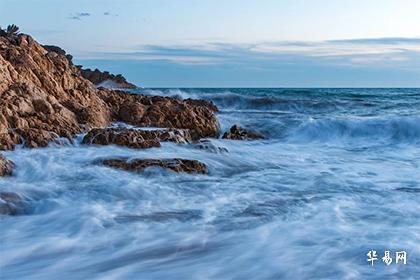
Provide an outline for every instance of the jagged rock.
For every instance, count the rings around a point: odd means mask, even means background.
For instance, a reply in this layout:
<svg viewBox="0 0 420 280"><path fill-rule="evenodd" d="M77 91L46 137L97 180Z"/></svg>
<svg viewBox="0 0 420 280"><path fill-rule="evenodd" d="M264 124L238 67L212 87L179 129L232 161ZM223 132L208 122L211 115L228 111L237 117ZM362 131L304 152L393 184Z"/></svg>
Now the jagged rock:
<svg viewBox="0 0 420 280"><path fill-rule="evenodd" d="M265 139L265 138L262 134L253 131L247 130L237 125L233 125L230 129L229 132L223 133L225 134L221 137L224 139L235 140L250 140Z"/></svg>
<svg viewBox="0 0 420 280"><path fill-rule="evenodd" d="M23 34L17 37L17 44L13 44L4 38L0 38L0 129L1 149L13 149L14 145L24 141L28 147L34 147L45 146L53 137L72 137L84 130L86 126L106 126L110 121L110 112L106 103L100 98L94 85L80 76L78 69L69 63L65 56L52 52L48 52L31 37ZM73 111L66 106L70 101L82 108L86 108L95 114L95 118L83 123L76 114L79 112Z"/></svg>
<svg viewBox="0 0 420 280"><path fill-rule="evenodd" d="M97 69L93 70L89 69L81 69L81 73L84 78L87 79L93 83L98 86L108 87L111 88L132 89L137 88L137 86L131 83L127 82L127 80L120 74L116 75L112 74L107 71L103 72Z"/></svg>
<svg viewBox="0 0 420 280"><path fill-rule="evenodd" d="M179 143L190 143L192 140L188 130L175 129L155 130L143 130L123 128L107 128L101 129L92 129L84 138L82 142L84 144L109 145L111 144L133 148L143 148L160 147L160 141L167 141Z"/></svg>
<svg viewBox="0 0 420 280"><path fill-rule="evenodd" d="M65 50L57 46L51 45L42 45L42 47L46 49L49 52L54 52L59 54L65 56L67 60L68 60L70 64L73 64L72 60L73 58L73 56L69 54L67 54Z"/></svg>
<svg viewBox="0 0 420 280"><path fill-rule="evenodd" d="M4 37L0 37L0 150L12 150L16 144L24 143L28 147L40 147L47 146L48 142L59 137L71 138L94 127L105 127L115 121L123 121L133 125L171 128L190 129L192 137L196 139L203 137L217 137L219 133L219 125L214 114L217 109L212 103L205 101L182 100L166 97L153 97L97 88L94 84L82 77L80 69L75 66L59 50L49 51L44 48L28 35L20 34L12 41Z"/></svg>
<svg viewBox="0 0 420 280"><path fill-rule="evenodd" d="M0 192L0 215L16 215L23 214L25 213L24 204L22 199L18 194L10 192Z"/></svg>
<svg viewBox="0 0 420 280"><path fill-rule="evenodd" d="M112 159L102 160L100 163L106 166L112 167L129 171L140 172L147 168L152 167L161 167L176 172L197 173L204 174L208 174L207 166L203 163L196 160L191 160L175 158L176 159L136 159L132 160L122 159Z"/></svg>
<svg viewBox="0 0 420 280"><path fill-rule="evenodd" d="M189 129L193 138L196 139L208 137L219 137L219 124L214 114L216 109L213 103L207 101L179 100L170 97L152 96L148 96L137 94L130 94L119 91L105 91L101 91L103 98L111 108L113 117L117 120L141 127L153 127L170 128Z"/></svg>
<svg viewBox="0 0 420 280"><path fill-rule="evenodd" d="M145 148L160 147L160 143L158 138L156 134L151 131L141 131L133 129L129 129L109 128L104 129L94 129L90 131L84 138L82 142L84 144L109 145L111 144L133 148Z"/></svg>
<svg viewBox="0 0 420 280"><path fill-rule="evenodd" d="M0 156L0 177L3 176L8 176L12 175L14 166L14 164L12 161L8 160L1 155Z"/></svg>

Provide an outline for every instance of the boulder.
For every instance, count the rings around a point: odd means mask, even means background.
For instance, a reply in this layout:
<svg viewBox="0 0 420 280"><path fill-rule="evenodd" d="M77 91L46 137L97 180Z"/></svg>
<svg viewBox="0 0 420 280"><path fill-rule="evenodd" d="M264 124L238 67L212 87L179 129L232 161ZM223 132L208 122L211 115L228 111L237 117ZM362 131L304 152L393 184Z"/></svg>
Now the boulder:
<svg viewBox="0 0 420 280"><path fill-rule="evenodd" d="M0 177L3 176L8 176L12 175L14 166L14 164L12 161L8 160L1 155L0 156Z"/></svg>
<svg viewBox="0 0 420 280"><path fill-rule="evenodd" d="M247 130L237 125L233 125L228 132L224 133L225 134L221 137L224 139L235 140L252 140L265 139L265 136L257 132L253 131Z"/></svg>
<svg viewBox="0 0 420 280"><path fill-rule="evenodd" d="M210 137L218 137L220 128L214 113L217 108L210 102L202 100L198 101L188 100L180 100L169 97L153 96L147 96L139 94L131 94L119 91L101 90L103 100L109 105L112 111L112 115L115 120L141 127L148 127L171 128L186 129L190 130L191 136L195 139Z"/></svg>
<svg viewBox="0 0 420 280"><path fill-rule="evenodd" d="M124 170L136 172L140 172L150 167L159 167L164 168L178 173L180 172L193 173L208 174L207 166L203 163L196 160L190 160L177 158L173 159L137 159L129 160L124 158L122 159L110 159L102 160L100 163L106 166Z"/></svg>
<svg viewBox="0 0 420 280"><path fill-rule="evenodd" d="M188 130L174 129L150 130L144 130L124 128L99 128L90 130L83 139L82 144L111 145L111 144L133 148L143 148L160 147L160 141L167 141L179 143L190 143L192 140L191 136Z"/></svg>

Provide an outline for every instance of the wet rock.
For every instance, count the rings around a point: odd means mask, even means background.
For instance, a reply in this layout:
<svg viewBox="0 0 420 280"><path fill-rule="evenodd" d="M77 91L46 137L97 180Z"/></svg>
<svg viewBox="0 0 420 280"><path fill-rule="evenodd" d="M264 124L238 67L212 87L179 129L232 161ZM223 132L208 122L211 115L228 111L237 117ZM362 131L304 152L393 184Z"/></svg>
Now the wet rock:
<svg viewBox="0 0 420 280"><path fill-rule="evenodd" d="M111 144L133 148L143 148L160 147L160 141L167 141L179 143L190 143L192 140L191 136L188 130L173 129L159 130L143 130L123 128L105 128L103 129L92 129L84 138L82 142L84 144L109 145Z"/></svg>
<svg viewBox="0 0 420 280"><path fill-rule="evenodd" d="M225 134L221 137L224 139L235 140L252 140L265 139L265 136L257 132L249 130L247 130L237 125L233 125L228 132L224 133Z"/></svg>
<svg viewBox="0 0 420 280"><path fill-rule="evenodd" d="M227 153L228 151L228 149L224 147L222 147L215 145L211 140L205 139L201 139L203 140L199 140L195 146L199 149L205 150L212 153Z"/></svg>
<svg viewBox="0 0 420 280"><path fill-rule="evenodd" d="M115 144L113 145L124 146L134 148L144 149L145 148L160 147L160 143L156 133L152 131L143 131L132 129L107 128L105 129L92 129L84 138L82 142L84 144L106 145Z"/></svg>
<svg viewBox="0 0 420 280"><path fill-rule="evenodd" d="M0 192L0 215L15 215L24 214L25 212L22 198L17 194L16 193L8 192Z"/></svg>
<svg viewBox="0 0 420 280"><path fill-rule="evenodd" d="M11 176L13 172L14 164L12 161L8 160L1 155L0 156L0 177L3 176Z"/></svg>
<svg viewBox="0 0 420 280"><path fill-rule="evenodd" d="M208 174L207 166L203 163L196 160L191 160L175 158L176 159L136 159L132 160L124 159L112 159L102 160L100 163L106 166L112 167L129 171L139 172L144 170L150 167L159 167L167 169L178 173L180 172L193 173Z"/></svg>

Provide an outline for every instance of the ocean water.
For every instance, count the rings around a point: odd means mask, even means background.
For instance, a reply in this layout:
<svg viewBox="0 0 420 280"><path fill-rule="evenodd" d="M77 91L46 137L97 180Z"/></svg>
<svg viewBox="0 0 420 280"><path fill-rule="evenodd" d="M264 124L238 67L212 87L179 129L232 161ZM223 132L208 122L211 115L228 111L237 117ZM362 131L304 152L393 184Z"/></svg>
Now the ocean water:
<svg viewBox="0 0 420 280"><path fill-rule="evenodd" d="M212 100L220 109L218 116L223 132L235 123L267 135L268 140L250 141L234 141L211 139L214 150L198 149L196 145L165 143L159 148L136 150L113 146L99 147L80 145L80 136L74 143L52 144L49 148L31 150L21 149L3 153L16 163L15 177L0 179L0 191L18 192L25 200L21 215L0 217L0 279L420 279L420 89L146 89L139 92L147 94ZM92 164L95 160L118 156L137 158L164 158L179 157L199 160L209 165L209 175L174 174L160 169L150 169L139 175ZM406 251L407 263L396 263L395 256L396 251ZM367 260L369 250L375 250L378 258L372 266ZM390 251L393 261L388 267L382 260L385 251Z"/></svg>

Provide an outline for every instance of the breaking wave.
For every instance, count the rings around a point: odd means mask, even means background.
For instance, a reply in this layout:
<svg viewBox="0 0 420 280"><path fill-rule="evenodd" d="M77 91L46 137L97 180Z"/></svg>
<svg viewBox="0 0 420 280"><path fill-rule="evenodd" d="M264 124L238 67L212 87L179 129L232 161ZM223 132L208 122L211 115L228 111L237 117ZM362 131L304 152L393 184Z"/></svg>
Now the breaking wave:
<svg viewBox="0 0 420 280"><path fill-rule="evenodd" d="M363 139L369 141L376 141L392 143L412 143L416 144L420 143L420 118L412 117L401 117L397 118L384 119L376 118L371 118L363 119L359 118L349 119L311 119L290 131L289 140L301 141L305 142L312 141L328 141L359 140Z"/></svg>

